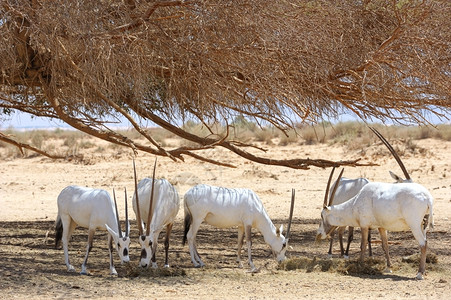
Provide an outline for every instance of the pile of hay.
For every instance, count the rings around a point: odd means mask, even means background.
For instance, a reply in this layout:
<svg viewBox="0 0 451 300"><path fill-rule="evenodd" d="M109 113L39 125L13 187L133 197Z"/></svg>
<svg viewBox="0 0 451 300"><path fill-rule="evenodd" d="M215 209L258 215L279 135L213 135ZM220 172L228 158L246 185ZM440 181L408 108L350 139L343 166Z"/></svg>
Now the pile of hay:
<svg viewBox="0 0 451 300"><path fill-rule="evenodd" d="M186 276L186 272L185 269L177 267L165 268L156 268L158 269L150 268L144 269L137 266L129 266L125 275L125 277L135 278L138 277L149 277L153 278L160 277L167 277Z"/></svg>
<svg viewBox="0 0 451 300"><path fill-rule="evenodd" d="M294 258L288 259L281 263L278 268L282 270L296 270L300 269L305 270L308 272L318 271L325 272L333 272L345 274L375 275L382 274L385 267L385 261L380 259L368 258L361 264L358 259L354 260L334 259L318 259L316 256L312 259L305 257Z"/></svg>

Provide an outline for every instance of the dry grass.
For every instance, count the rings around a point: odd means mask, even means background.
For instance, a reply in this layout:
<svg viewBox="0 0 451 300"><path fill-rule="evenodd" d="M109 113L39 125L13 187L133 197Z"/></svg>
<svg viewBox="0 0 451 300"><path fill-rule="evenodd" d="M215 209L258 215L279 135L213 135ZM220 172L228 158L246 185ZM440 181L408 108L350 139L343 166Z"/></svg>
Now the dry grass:
<svg viewBox="0 0 451 300"><path fill-rule="evenodd" d="M347 260L338 258L336 259L319 259L315 256L313 259L305 257L294 257L296 258L287 259L278 266L279 269L288 271L293 270L304 270L307 272L330 272L339 273L347 275L383 275L386 267L384 258L373 258L375 257L366 258L363 263L356 259ZM415 254L410 256L402 258L400 262L395 262L392 268L398 270L402 269L408 273L414 273L419 264L419 254ZM433 253L428 253L426 262L428 270L435 270L440 272L440 267L438 264L438 257Z"/></svg>

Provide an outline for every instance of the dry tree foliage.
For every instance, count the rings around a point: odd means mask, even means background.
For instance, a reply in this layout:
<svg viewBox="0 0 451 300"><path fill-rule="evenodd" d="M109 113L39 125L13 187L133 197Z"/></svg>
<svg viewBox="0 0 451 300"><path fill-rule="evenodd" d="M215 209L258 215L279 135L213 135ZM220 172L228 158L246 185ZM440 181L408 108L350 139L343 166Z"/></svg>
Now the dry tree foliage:
<svg viewBox="0 0 451 300"><path fill-rule="evenodd" d="M181 120L196 119L208 127L215 122L225 122L239 115L271 124L283 130L294 127L294 122L313 122L345 112L353 112L363 119L427 122L428 112L445 118L450 109L451 63L450 57L451 25L451 4L448 0L426 1L410 0L319 1L219 0L215 1L75 0L1 0L0 8L0 119L15 109L33 115L60 119L77 129L105 140L137 150L178 159L186 154L202 160L222 164L199 154L198 150L222 146L243 157L260 163L300 168L346 165L358 165L357 161L343 162L303 159L276 160L254 155L246 150L246 144L226 138L228 133L211 131L209 136L199 136L188 132L176 124ZM198 145L190 148L165 149L155 141L143 125L143 120L148 120ZM105 119L124 115L133 127L153 145L148 147L109 128ZM8 142L9 137L0 133L0 140Z"/></svg>

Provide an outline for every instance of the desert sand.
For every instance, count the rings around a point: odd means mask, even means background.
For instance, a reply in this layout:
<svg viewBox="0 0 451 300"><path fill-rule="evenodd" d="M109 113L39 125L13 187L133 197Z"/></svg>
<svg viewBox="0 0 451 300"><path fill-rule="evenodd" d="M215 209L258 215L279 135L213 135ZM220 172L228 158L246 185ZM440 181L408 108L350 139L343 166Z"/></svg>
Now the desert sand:
<svg viewBox="0 0 451 300"><path fill-rule="evenodd" d="M104 151L86 152L82 161L56 161L40 156L17 158L0 156L0 298L9 299L90 298L143 299L289 299L300 298L323 299L449 299L451 295L451 142L429 139L415 141L415 149L403 149L402 158L413 179L428 188L434 198L434 229L428 233L428 253L434 254L439 263L427 263L425 281L414 280L417 266L407 267L402 258L419 252L418 246L411 233L389 233L391 255L394 266L391 274L347 274L331 271L324 271L318 266L310 269L286 270L279 269L261 235L253 230L253 248L254 262L260 269L260 273L249 273L247 267L239 268L236 262L236 229L218 229L203 224L198 235L198 248L206 264L205 268L197 269L192 266L187 245L182 246L183 222L183 205L181 205L172 235L170 258L171 269L178 271L165 276L148 272L130 276L130 270L137 268L139 250L134 212L130 210L132 225L131 265L119 265L117 253L114 257L119 277L109 276L106 234L97 231L88 266L89 276L66 272L62 248L54 249L54 221L57 215L56 197L63 188L73 184L119 191L126 187L129 192L129 206L134 188L131 150L104 147ZM158 157L157 177L164 177L176 186L181 198L188 189L199 183L231 187L245 187L253 189L259 196L275 225L286 224L289 211L291 188L297 191L290 248L287 254L288 259L303 257L321 262L327 261L328 241L317 244L314 240L320 217L325 188L330 169L295 170L282 167L266 166L247 161L223 149L210 149L203 154L234 165L237 168L227 168L201 162L187 157L185 162L174 162L168 158ZM287 146L261 145L269 150L265 155L277 158L324 158L334 160L362 158L362 162L373 162L379 166L346 168L344 176L351 178L362 176L372 181L392 182L388 170L403 174L382 144L378 143L361 149L349 150L344 146L321 144L313 145L291 144ZM86 231L78 227L69 246L71 261L79 273L86 247ZM138 177L151 176L154 156L139 153L136 159ZM374 257L384 263L384 258L379 235L374 230ZM351 261L358 259L360 236L358 229L351 247ZM156 261L162 266L164 255L161 243ZM334 261L340 261L338 243L334 243ZM120 216L124 219L124 202L118 201ZM104 143L93 139L94 143Z"/></svg>

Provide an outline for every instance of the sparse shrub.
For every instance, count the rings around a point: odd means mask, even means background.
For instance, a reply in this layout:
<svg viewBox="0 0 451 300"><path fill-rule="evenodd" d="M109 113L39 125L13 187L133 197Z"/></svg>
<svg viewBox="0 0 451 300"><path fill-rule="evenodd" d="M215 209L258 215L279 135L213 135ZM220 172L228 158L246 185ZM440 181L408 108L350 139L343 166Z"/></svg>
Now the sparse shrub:
<svg viewBox="0 0 451 300"><path fill-rule="evenodd" d="M47 135L45 131L32 131L31 134L31 145L39 149L41 149L43 145L44 140L47 139Z"/></svg>
<svg viewBox="0 0 451 300"><path fill-rule="evenodd" d="M292 130L290 130L286 132L286 134L281 133L280 142L279 140L279 145L284 146L286 146L290 144L296 143L299 141L299 137L296 131Z"/></svg>
<svg viewBox="0 0 451 300"><path fill-rule="evenodd" d="M262 129L257 129L254 133L255 140L259 142L263 142L271 146L273 137L274 137L273 130L266 128L260 128Z"/></svg>

